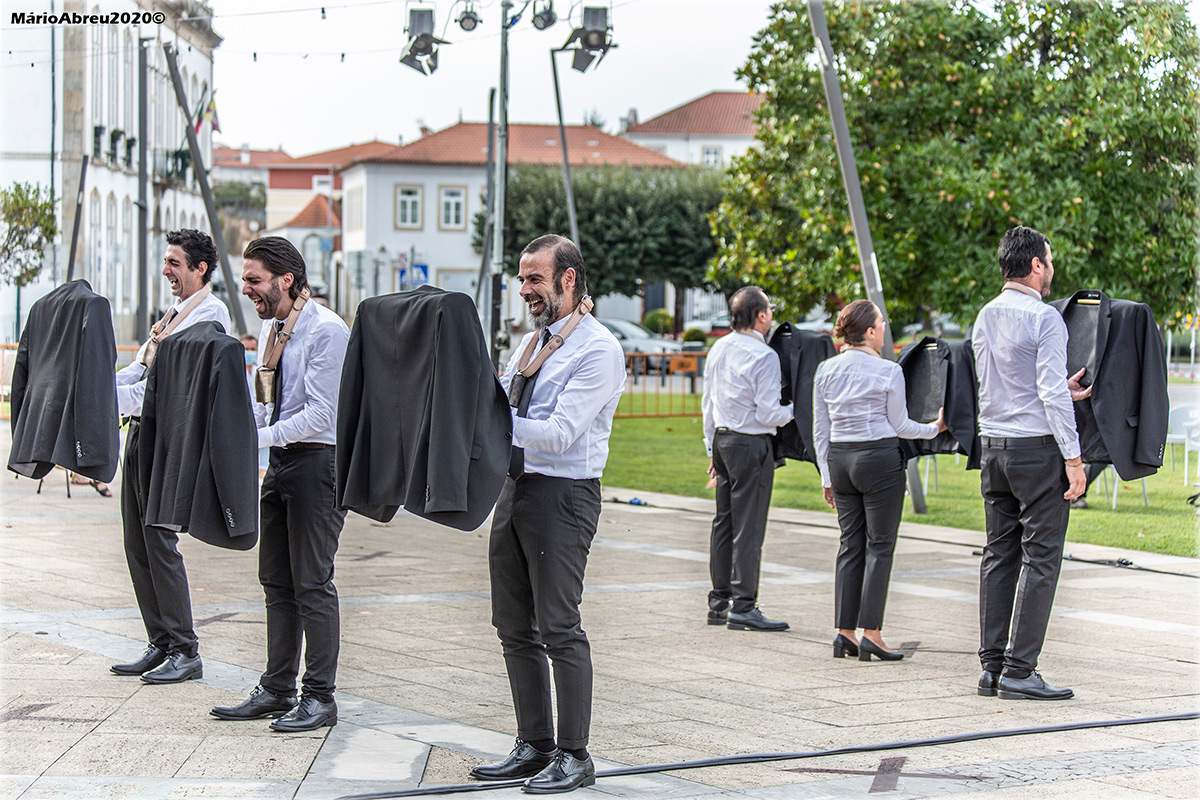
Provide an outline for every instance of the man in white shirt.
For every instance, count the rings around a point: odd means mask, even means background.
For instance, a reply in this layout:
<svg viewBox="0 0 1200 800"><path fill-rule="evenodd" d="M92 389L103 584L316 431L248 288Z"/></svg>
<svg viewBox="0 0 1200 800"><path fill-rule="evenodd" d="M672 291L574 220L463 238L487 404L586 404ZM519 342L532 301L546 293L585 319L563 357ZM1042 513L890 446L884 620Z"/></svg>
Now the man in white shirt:
<svg viewBox="0 0 1200 800"><path fill-rule="evenodd" d="M775 468L771 435L793 418L793 404L781 405L782 379L779 357L766 343L765 336L770 332L774 313L763 289L749 285L735 292L729 302L732 332L714 343L707 358L702 406L705 443L710 459L709 474L716 478L716 510L710 541L710 571L713 588L709 595L708 623L735 630L786 631L788 623L767 618L757 606L761 556Z"/></svg>
<svg viewBox="0 0 1200 800"><path fill-rule="evenodd" d="M335 505L335 435L340 379L350 329L332 310L308 299L305 261L295 247L283 237L265 237L252 241L243 252L243 294L251 299L263 324L258 347L259 367L274 365L273 394L253 402L260 447L270 447L269 466L262 483L260 504L259 577L265 593L267 632L267 663L257 688L239 705L212 708L211 715L233 721L278 717L270 726L275 731L298 732L336 725L335 680L340 641L339 601L333 578L335 557L346 512ZM301 697L296 701L296 683L302 649L305 660Z"/></svg>
<svg viewBox="0 0 1200 800"><path fill-rule="evenodd" d="M133 662L111 665L111 672L120 675L141 675L144 682L155 684L176 683L202 676L202 663L198 653L198 640L194 630L186 570L177 546L178 533L158 526L146 526L138 495L138 435L148 369L159 341L172 333L205 321L215 321L228 333L231 319L225 304L212 295L210 282L219 257L212 239L202 231L187 229L168 232L162 274L168 281L175 301L163 319L155 325L150 339L141 346L132 363L116 373L119 415L129 420L122 474L121 502L125 553L140 612L150 641L141 656Z"/></svg>
<svg viewBox="0 0 1200 800"><path fill-rule="evenodd" d="M1042 300L1049 295L1054 270L1049 239L1032 229L1020 225L1006 232L999 246L998 259L1005 282L1001 294L982 308L974 325L973 343L979 380L979 425L982 445L981 490L984 499L987 540L980 568L981 675L977 693L1011 699L1063 700L1073 696L1072 689L1050 686L1036 671L1059 574L1069 514L1069 501L1083 493L1086 483L1072 402L1091 395L1077 383L1083 371L1067 378L1067 328L1060 313Z"/></svg>
<svg viewBox="0 0 1200 800"><path fill-rule="evenodd" d="M493 623L501 640L517 718L517 744L506 760L474 768L471 775L483 780L527 779L523 790L532 793L559 793L595 783L595 768L588 751L593 676L589 642L582 628L579 607L588 552L597 527L601 507L600 478L607 459L613 415L625 384L625 359L619 344L609 331L590 315L583 259L572 241L550 234L534 240L522 251L518 276L534 329L515 350L501 379L514 407L513 460L494 513L489 546ZM532 351L540 338L550 354L535 372L518 375L518 368L539 363ZM558 721L556 742L551 693L551 668L557 697Z"/></svg>

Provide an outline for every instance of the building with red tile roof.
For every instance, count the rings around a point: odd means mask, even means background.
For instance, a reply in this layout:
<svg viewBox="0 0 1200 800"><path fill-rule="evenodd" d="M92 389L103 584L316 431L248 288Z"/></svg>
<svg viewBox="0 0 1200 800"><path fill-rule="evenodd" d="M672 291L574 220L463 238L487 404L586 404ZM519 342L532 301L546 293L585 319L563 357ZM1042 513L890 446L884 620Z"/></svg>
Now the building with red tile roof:
<svg viewBox="0 0 1200 800"><path fill-rule="evenodd" d="M267 227L273 229L281 226L305 208L316 193L336 198L341 196L341 170L358 159L381 154L397 148L394 143L373 140L363 143L274 162L265 165L268 172L267 189Z"/></svg>
<svg viewBox="0 0 1200 800"><path fill-rule="evenodd" d="M727 166L732 158L745 152L755 141L756 127L753 116L763 101L762 94L739 91L714 91L665 112L644 122L638 122L636 110L631 110L629 118L624 119L622 135L635 143L687 163L719 167Z"/></svg>
<svg viewBox="0 0 1200 800"><path fill-rule="evenodd" d="M487 182L488 128L486 123L461 122L382 153L361 155L340 171L344 187L343 229L346 261L350 274L361 275L365 295L392 292L423 281L448 289L474 294L482 256L472 243L475 216L483 210ZM565 128L569 159L573 168L621 166L661 169L684 167L682 163L592 126L572 125ZM558 125L511 123L508 132L508 163L559 166L563 160ZM522 316L515 289L510 287L510 299L516 298L505 315Z"/></svg>
<svg viewBox="0 0 1200 800"><path fill-rule="evenodd" d="M373 163L467 165L486 166L488 145L487 124L462 122L382 154L359 158L357 163ZM627 165L647 167L679 167L680 163L655 151L646 149L627 139L607 134L594 126L565 126L569 161L573 167ZM563 162L558 125L509 123L507 161L511 164L536 164L557 165Z"/></svg>

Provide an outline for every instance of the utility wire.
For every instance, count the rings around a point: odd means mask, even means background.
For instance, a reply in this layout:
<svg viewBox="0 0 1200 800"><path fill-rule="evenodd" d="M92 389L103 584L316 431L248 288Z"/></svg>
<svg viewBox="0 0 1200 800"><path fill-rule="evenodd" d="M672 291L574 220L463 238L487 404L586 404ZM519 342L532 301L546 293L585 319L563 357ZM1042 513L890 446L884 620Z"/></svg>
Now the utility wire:
<svg viewBox="0 0 1200 800"><path fill-rule="evenodd" d="M1174 714L1113 720L1093 721L1044 726L973 732L943 736L843 747L824 750L774 753L759 753L637 766L630 766L596 772L596 779L732 765L765 763L880 751L934 746L1016 736L1200 719L1200 712L1183 712ZM484 791L521 786L525 781L513 780L501 782L461 784L341 796L336 800L376 800Z"/></svg>

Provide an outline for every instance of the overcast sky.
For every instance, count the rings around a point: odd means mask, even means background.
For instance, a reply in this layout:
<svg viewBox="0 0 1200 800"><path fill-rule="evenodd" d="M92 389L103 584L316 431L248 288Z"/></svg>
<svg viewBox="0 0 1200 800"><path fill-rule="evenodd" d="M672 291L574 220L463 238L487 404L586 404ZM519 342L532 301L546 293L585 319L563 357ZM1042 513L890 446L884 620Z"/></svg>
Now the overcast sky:
<svg viewBox="0 0 1200 800"><path fill-rule="evenodd" d="M467 34L454 21L465 7L463 0L420 2L354 0L326 6L323 20L319 1L209 0L214 13L213 28L225 39L214 55L216 101L222 130L215 140L234 147L244 144L265 149L281 146L294 157L374 139L409 142L418 137L421 122L437 131L459 120L485 122L488 116L488 90L498 86L501 0L475 0L482 24ZM612 134L632 106L643 121L710 91L744 89L733 73L744 64L755 34L765 25L771 0L611 0L585 0L589 6L609 6L615 49L584 75L572 70L568 53L558 56L565 122L578 125L594 109ZM531 26L532 6L510 31L510 122L553 123L556 119L549 50L562 45L581 20L582 1L553 0L560 21L542 32ZM431 76L422 75L397 61L406 42L407 7L435 7L437 32L453 44L441 45L439 69Z"/></svg>

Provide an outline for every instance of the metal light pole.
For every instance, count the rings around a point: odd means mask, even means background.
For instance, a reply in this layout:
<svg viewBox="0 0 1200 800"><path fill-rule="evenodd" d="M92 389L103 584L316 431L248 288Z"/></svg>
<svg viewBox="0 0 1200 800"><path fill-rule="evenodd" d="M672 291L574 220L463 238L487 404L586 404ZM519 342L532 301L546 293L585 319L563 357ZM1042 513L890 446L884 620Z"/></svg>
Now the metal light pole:
<svg viewBox="0 0 1200 800"><path fill-rule="evenodd" d="M578 229L576 209L570 172L560 87L557 69L557 62L556 55L569 49L565 47L550 49L550 56L558 119L558 124L563 160L563 171L567 204L571 237L577 248L582 251Z"/></svg>
<svg viewBox="0 0 1200 800"><path fill-rule="evenodd" d="M869 299L878 307L884 318L884 358L895 359L895 354L879 269L869 229L853 147L848 128L839 80L834 66L832 47L821 0L806 0L821 68L823 85L829 110L844 187L846 193L864 281ZM914 513L927 514L927 507L915 459L910 459L907 468L908 485Z"/></svg>

